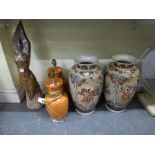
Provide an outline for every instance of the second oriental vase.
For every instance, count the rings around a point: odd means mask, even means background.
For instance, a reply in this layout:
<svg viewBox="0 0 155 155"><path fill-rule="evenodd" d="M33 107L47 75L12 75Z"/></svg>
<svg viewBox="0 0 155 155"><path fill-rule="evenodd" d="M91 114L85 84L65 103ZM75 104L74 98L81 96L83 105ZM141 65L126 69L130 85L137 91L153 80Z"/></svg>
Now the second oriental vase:
<svg viewBox="0 0 155 155"><path fill-rule="evenodd" d="M108 110L115 112L123 112L126 108L126 107L132 99L135 94L137 86L138 81L139 79L140 73L139 69L136 64L138 62L136 58L132 56L124 54L119 54L112 57L113 61L110 65L107 66L107 70L105 76L105 88L104 92L106 101L106 106Z"/></svg>

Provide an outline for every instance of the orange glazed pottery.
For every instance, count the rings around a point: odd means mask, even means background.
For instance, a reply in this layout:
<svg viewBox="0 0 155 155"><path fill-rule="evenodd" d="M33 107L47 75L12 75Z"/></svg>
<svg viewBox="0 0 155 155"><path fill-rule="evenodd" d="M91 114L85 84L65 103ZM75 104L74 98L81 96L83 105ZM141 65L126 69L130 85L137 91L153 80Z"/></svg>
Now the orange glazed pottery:
<svg viewBox="0 0 155 155"><path fill-rule="evenodd" d="M57 63L55 59L52 59L51 63L51 67L49 67L47 71L48 75L49 80L50 79L53 78L53 70L54 72L54 77L58 78L62 78L63 80L63 86L64 90L68 92L68 84L63 75L63 68L59 66L55 66L57 65Z"/></svg>
<svg viewBox="0 0 155 155"><path fill-rule="evenodd" d="M50 78L54 77L52 75L53 69L55 73L55 77L62 78L62 70L63 72L62 67L57 66L56 67L57 63L55 59L52 59L52 63L51 61L52 66L48 68L47 73L48 71L48 77Z"/></svg>
<svg viewBox="0 0 155 155"><path fill-rule="evenodd" d="M55 77L62 78L62 68L58 66L57 65L54 69L55 73ZM48 70L48 77L51 78L51 73L53 69L53 67L49 67Z"/></svg>
<svg viewBox="0 0 155 155"><path fill-rule="evenodd" d="M47 111L49 116L52 120L57 122L65 119L68 113L69 101L68 97L66 92L63 91L63 80L60 78L54 78L46 80L44 84L45 84L46 90L47 91L45 97L45 99L42 98L38 99L38 102L42 103L44 102Z"/></svg>

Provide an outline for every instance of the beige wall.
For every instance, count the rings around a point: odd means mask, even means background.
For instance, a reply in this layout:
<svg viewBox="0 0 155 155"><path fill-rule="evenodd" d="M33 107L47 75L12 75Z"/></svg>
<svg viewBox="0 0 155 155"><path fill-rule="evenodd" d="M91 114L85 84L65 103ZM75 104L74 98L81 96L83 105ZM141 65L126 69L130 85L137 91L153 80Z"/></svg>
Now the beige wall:
<svg viewBox="0 0 155 155"><path fill-rule="evenodd" d="M136 31L132 30L133 20L23 20L24 26L32 47L31 59L31 63L30 67L37 77L38 81L44 81L47 77L47 69L50 64L50 59L54 58L58 59L58 64L64 67L66 71L66 78L67 76L67 72L74 63L73 59L80 55L85 55L89 54L98 56L100 59L110 59L112 55L119 53L124 53L131 54L139 58L148 46L149 47L155 40L155 25L144 25L137 26ZM18 20L11 20L11 34L12 36L17 25ZM16 69L14 68L12 74L13 81L17 81L17 75L14 75ZM8 66L12 66L14 62L12 60L10 56L6 59L8 60L11 59L11 61L7 61ZM17 88L20 82L14 82ZM9 40L9 35L6 31L5 33L8 37L7 40ZM104 63L103 60L100 61Z"/></svg>
<svg viewBox="0 0 155 155"><path fill-rule="evenodd" d="M10 91L15 89L15 87L13 83L11 75L9 71L8 64L7 64L5 56L2 48L1 43L0 44L0 74L1 72L0 79L0 92L3 91Z"/></svg>
<svg viewBox="0 0 155 155"><path fill-rule="evenodd" d="M136 55L138 58L148 45L147 38L146 37L147 33L146 28L150 26L139 26L134 32L131 28L133 24L133 20L23 20L24 25L28 36L32 44L32 50L33 58L36 59L45 60L49 59L53 57L61 59L75 58L76 56L84 54L93 54L101 58L105 59L109 59L113 55L121 52ZM13 21L13 32L16 25L16 21Z"/></svg>
<svg viewBox="0 0 155 155"><path fill-rule="evenodd" d="M0 58L1 60L1 64L2 66L0 67L4 68L2 67L6 65L7 65L7 69L5 71L3 68L3 71L5 72L2 73L4 80L8 78L8 75L11 76L11 81L9 80L4 82L6 83L5 88L1 86L0 89L2 90L6 89L5 90L19 89L20 85L20 83L18 79L17 69L15 64L14 61L14 52L13 54L11 39L12 37L10 33L10 29L6 28L4 24L0 24L0 33L1 49L1 55L4 55Z"/></svg>

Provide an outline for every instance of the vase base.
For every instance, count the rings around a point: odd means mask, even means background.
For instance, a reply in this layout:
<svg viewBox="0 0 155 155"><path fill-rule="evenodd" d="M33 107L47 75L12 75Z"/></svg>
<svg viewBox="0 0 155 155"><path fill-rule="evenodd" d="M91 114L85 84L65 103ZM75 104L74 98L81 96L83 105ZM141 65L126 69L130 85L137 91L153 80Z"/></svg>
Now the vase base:
<svg viewBox="0 0 155 155"><path fill-rule="evenodd" d="M81 112L77 109L76 108L76 112L82 115L92 115L90 114L94 113L95 109L92 110L92 111L85 113L87 112Z"/></svg>
<svg viewBox="0 0 155 155"><path fill-rule="evenodd" d="M55 123L61 123L65 122L65 119L59 120L55 120L57 119L49 118Z"/></svg>
<svg viewBox="0 0 155 155"><path fill-rule="evenodd" d="M120 108L115 108L107 104L105 104L105 106L108 110L112 112L119 113L124 112L126 109L126 107Z"/></svg>

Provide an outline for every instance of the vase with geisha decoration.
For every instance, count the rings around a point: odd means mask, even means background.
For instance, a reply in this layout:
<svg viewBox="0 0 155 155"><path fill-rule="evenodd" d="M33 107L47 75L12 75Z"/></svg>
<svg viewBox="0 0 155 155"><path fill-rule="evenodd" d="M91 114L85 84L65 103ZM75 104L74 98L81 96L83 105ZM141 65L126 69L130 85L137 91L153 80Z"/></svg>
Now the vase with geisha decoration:
<svg viewBox="0 0 155 155"><path fill-rule="evenodd" d="M98 102L99 99L102 91L103 79L103 73L101 68L99 67L98 62L98 58L94 56L81 56L76 59L75 60L76 64L71 68L69 75L69 83L70 91L73 101L75 105L76 109L77 112L84 115L88 115L94 112L95 111L95 107Z"/></svg>
<svg viewBox="0 0 155 155"><path fill-rule="evenodd" d="M45 97L42 97L38 98L38 102L42 104L45 104L46 109L49 116L54 122L57 122L64 121L68 113L69 103L69 99L67 94L63 89L63 79L56 77L54 76L56 75L52 75L50 79L47 79L44 84L46 88L46 92ZM50 73L52 74L52 72Z"/></svg>
<svg viewBox="0 0 155 155"><path fill-rule="evenodd" d="M108 64L107 69L105 75L105 88L104 92L106 101L106 108L111 111L114 112L121 112L125 111L126 107L130 102L133 98L135 94L139 78L140 78L140 71L137 65L138 61L136 58L130 55L124 54L118 54L112 57L113 62L109 65Z"/></svg>

